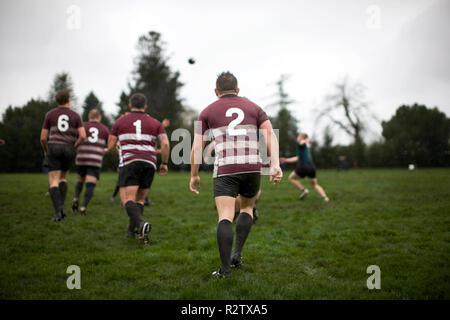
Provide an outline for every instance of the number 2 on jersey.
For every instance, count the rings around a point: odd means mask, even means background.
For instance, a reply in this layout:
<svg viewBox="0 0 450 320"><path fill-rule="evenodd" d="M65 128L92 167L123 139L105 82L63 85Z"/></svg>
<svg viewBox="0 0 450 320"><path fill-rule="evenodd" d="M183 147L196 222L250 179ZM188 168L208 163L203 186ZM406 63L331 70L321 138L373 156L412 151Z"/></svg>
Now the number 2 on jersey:
<svg viewBox="0 0 450 320"><path fill-rule="evenodd" d="M239 125L244 119L244 113L241 108L232 107L234 108L229 108L226 112L225 116L228 117L232 117L233 114L238 114L237 118L230 122L227 130L229 135L232 136L242 135L246 135L246 129L235 129L237 125Z"/></svg>
<svg viewBox="0 0 450 320"><path fill-rule="evenodd" d="M136 128L136 138L137 140L141 140L142 139L141 130L141 120L138 120L133 123L133 124Z"/></svg>

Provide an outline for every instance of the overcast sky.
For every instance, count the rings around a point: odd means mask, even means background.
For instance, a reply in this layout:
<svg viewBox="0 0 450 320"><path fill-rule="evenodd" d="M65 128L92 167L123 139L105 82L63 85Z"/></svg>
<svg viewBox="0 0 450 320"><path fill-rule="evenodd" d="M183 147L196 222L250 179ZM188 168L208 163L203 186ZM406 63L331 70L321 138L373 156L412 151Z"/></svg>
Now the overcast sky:
<svg viewBox="0 0 450 320"><path fill-rule="evenodd" d="M23 105L31 98L46 97L55 74L64 71L69 72L74 82L76 94L80 103L92 89L108 113L116 113L120 93L131 79L138 37L151 30L160 32L165 42L171 68L181 73L181 81L185 83L181 93L186 105L199 111L215 100L214 87L217 74L228 69L237 76L242 94L264 108L275 100L275 83L282 73L290 76L285 89L296 102L290 107L299 121L299 129L322 137L321 129L314 124L316 110L323 106L324 96L331 92L335 82L347 76L353 81L359 81L367 88L366 97L372 111L380 120L388 120L399 105L417 102L432 107L436 106L450 117L450 1L443 0L301 1L146 1L130 0L126 1L2 0L0 4L0 113L10 105L17 106ZM366 139L373 140L382 130L374 123ZM349 139L335 132L337 141L344 142ZM197 60L192 66L186 61L192 56Z"/></svg>

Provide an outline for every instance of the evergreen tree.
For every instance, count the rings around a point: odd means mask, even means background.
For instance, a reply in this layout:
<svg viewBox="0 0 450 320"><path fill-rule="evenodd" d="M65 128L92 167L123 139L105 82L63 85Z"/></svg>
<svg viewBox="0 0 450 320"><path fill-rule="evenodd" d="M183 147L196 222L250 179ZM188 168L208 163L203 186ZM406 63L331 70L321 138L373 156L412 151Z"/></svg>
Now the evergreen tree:
<svg viewBox="0 0 450 320"><path fill-rule="evenodd" d="M55 96L58 91L64 89L69 91L71 99L71 108L76 111L78 104L78 100L74 93L74 88L73 81L69 73L65 72L60 73L55 75L54 79L49 91L47 100L53 107L57 106L57 103L55 99Z"/></svg>
<svg viewBox="0 0 450 320"><path fill-rule="evenodd" d="M42 171L43 154L40 142L40 133L46 113L54 107L49 102L40 100L31 99L24 107L8 107L3 115L0 125L0 137L6 141L6 144L0 148L0 156L1 162L0 171L5 172L21 172Z"/></svg>
<svg viewBox="0 0 450 320"><path fill-rule="evenodd" d="M102 118L101 122L109 128L111 128L111 121L107 115L105 113L102 106L102 102L97 98L95 94L91 91L85 99L82 108L83 109L82 116L82 120L84 121L88 121L88 116L89 112L93 109L97 109L99 110L102 117Z"/></svg>
<svg viewBox="0 0 450 320"><path fill-rule="evenodd" d="M298 134L297 125L298 122L292 114L288 107L288 106L294 102L294 101L290 99L288 95L284 89L284 84L287 79L286 75L281 75L280 79L276 83L278 88L277 101L269 106L277 106L279 109L275 117L271 117L271 121L274 129L279 129L279 151L280 157L286 157L291 156L296 149L297 139Z"/></svg>
<svg viewBox="0 0 450 320"><path fill-rule="evenodd" d="M168 59L165 55L164 49L165 44L161 39L161 35L157 32L151 31L139 38L138 45L139 54L133 74L133 83L128 85L129 89L128 93L122 92L119 104L119 114L124 113L128 104L128 99L134 93L138 92L142 93L147 97L148 103L148 107L147 112L153 117L160 121L166 118L170 120L171 126L167 129L170 131L183 125L183 119L184 109L181 98L179 98L179 91L183 85L179 80L179 72L172 72L168 64Z"/></svg>

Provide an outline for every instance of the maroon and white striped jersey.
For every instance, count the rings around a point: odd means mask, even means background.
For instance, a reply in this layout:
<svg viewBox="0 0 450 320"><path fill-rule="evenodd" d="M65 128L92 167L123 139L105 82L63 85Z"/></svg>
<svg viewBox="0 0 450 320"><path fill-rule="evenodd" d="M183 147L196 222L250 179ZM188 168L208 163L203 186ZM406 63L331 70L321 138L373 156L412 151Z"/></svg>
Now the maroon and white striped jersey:
<svg viewBox="0 0 450 320"><path fill-rule="evenodd" d="M261 172L261 159L259 153L258 130L261 124L268 119L266 113L257 105L245 98L239 97L235 95L227 95L220 98L202 111L198 120L202 128L196 127L196 133L207 134L209 133L215 139L215 159L213 176L216 177L233 174L257 172Z"/></svg>
<svg viewBox="0 0 450 320"><path fill-rule="evenodd" d="M86 131L86 135L87 137L84 143L78 147L76 159L76 165L81 166L87 166L102 167L102 163L104 152L104 147L107 142L109 134L108 128L104 125L98 122L84 122L83 125Z"/></svg>
<svg viewBox="0 0 450 320"><path fill-rule="evenodd" d="M132 111L117 120L111 131L111 135L117 136L120 143L120 162L119 167L122 167L134 161L143 161L152 164L156 170L157 158L156 148L157 146L157 140L160 135L165 134L165 131L161 123L144 112Z"/></svg>
<svg viewBox="0 0 450 320"><path fill-rule="evenodd" d="M44 120L43 129L49 130L49 144L63 144L74 145L77 139L78 135L78 128L82 127L82 122L81 118L78 113L66 107L58 107L49 111L46 115Z"/></svg>

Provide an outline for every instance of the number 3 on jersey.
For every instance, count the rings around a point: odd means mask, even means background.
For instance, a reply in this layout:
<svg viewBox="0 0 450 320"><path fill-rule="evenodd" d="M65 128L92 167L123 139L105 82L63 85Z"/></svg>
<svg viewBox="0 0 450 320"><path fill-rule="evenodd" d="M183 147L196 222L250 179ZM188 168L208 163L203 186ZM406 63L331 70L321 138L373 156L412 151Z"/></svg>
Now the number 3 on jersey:
<svg viewBox="0 0 450 320"><path fill-rule="evenodd" d="M230 122L227 130L229 135L232 136L242 135L246 135L246 129L235 129L235 127L239 125L244 119L245 116L243 111L239 108L233 107L234 108L229 108L226 112L225 116L228 117L232 117L233 114L237 114L237 118Z"/></svg>
<svg viewBox="0 0 450 320"><path fill-rule="evenodd" d="M99 131L97 128L93 127L92 127L89 129L90 135L88 138L88 141L91 143L96 143L98 141L98 137Z"/></svg>

